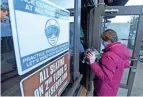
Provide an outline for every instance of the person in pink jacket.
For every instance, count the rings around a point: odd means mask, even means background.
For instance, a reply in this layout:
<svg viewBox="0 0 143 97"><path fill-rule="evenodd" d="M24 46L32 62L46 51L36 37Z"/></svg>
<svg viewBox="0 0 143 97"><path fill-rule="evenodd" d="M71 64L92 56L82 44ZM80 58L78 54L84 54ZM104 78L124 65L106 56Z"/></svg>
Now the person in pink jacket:
<svg viewBox="0 0 143 97"><path fill-rule="evenodd" d="M102 42L105 48L104 50L103 48L103 53L101 57L101 58L98 63L96 61L95 63L96 57L92 53L88 53L88 57L90 61L90 65L94 72L95 72L94 85L94 96L116 96L119 88L120 86L120 82L125 68L128 68L130 65L129 58L131 57L130 50L123 44L119 42L117 42L118 40L117 34L114 30L110 29L108 29L102 33Z"/></svg>

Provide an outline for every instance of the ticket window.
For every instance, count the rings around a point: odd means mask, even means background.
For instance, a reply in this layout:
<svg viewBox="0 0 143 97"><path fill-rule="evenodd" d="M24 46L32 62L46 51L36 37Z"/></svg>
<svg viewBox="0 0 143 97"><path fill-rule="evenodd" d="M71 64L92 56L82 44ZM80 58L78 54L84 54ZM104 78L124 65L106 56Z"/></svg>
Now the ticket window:
<svg viewBox="0 0 143 97"><path fill-rule="evenodd" d="M74 34L75 36L74 31L74 22L70 22L70 72L73 73L74 71L74 49L75 45L74 47L74 38L75 40ZM82 60L82 56L84 52L84 47L81 39L79 42L79 46L75 48L79 48L77 49L79 49L79 66L80 66ZM80 68L81 67L79 67L79 68Z"/></svg>

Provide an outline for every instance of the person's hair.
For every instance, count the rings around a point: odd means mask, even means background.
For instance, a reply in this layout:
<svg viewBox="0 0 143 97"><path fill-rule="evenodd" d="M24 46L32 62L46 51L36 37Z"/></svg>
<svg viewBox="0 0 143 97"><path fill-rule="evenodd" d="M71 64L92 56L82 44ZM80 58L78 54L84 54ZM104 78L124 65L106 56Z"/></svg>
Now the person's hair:
<svg viewBox="0 0 143 97"><path fill-rule="evenodd" d="M9 11L8 3L4 3L0 6L2 11L5 12L7 11L8 13Z"/></svg>
<svg viewBox="0 0 143 97"><path fill-rule="evenodd" d="M104 31L101 36L102 40L106 41L117 42L118 41L118 37L116 31L115 31L111 29L108 29Z"/></svg>

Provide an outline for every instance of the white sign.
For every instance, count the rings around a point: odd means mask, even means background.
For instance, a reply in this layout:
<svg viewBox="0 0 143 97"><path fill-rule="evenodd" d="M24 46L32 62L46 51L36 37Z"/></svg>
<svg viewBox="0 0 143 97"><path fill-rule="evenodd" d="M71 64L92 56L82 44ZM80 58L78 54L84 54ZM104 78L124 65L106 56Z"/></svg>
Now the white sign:
<svg viewBox="0 0 143 97"><path fill-rule="evenodd" d="M26 73L44 63L54 58L63 53L67 52L69 49L69 21L68 19L70 14L68 11L61 8L56 5L55 5L47 0L9 0L10 15L12 28L12 32L14 43L16 58L18 70L19 75L22 75Z"/></svg>

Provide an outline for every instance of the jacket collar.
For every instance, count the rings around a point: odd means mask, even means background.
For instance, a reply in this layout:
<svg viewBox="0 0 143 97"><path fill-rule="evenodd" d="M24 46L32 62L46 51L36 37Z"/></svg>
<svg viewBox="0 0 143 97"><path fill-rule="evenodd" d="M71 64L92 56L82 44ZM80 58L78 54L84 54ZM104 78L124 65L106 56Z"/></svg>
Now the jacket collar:
<svg viewBox="0 0 143 97"><path fill-rule="evenodd" d="M105 48L104 47L103 52L106 52L110 50L110 49L119 45L121 45L121 43L119 42L115 42L110 44Z"/></svg>

